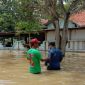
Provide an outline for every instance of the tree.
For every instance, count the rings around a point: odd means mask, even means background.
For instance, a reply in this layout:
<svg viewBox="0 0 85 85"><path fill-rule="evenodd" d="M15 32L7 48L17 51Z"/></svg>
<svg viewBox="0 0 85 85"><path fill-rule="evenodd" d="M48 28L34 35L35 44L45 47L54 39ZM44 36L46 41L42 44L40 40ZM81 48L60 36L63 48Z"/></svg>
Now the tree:
<svg viewBox="0 0 85 85"><path fill-rule="evenodd" d="M11 22L15 22L14 28L16 26L19 26L15 28L18 28L16 31L21 29L22 30L26 32L28 32L29 29L29 31L32 30L39 30L41 27L39 23L39 21L36 16L35 11L37 6L35 0L1 0L0 3L0 12L1 18L3 18L2 14L3 16L5 13L5 17L8 17L9 14L11 17L10 18L6 18L6 20L10 21L8 20L11 18ZM23 29L20 25L22 24L24 27ZM5 23L8 24L4 26L7 28L6 26L10 23ZM4 20L3 22L5 22ZM11 26L11 23L10 24ZM4 27L3 28L4 30Z"/></svg>
<svg viewBox="0 0 85 85"><path fill-rule="evenodd" d="M64 23L62 35L61 48L62 51L65 55L65 49L67 42L67 36L68 24L69 18L72 14L81 10L84 9L85 5L84 6L85 0L68 0L66 4L64 0L44 0L45 4L45 6L44 6L46 11L45 12L49 13L47 14L51 16L51 22L53 22L55 29L55 31L56 35L55 33L56 41L56 47L59 47L59 41L60 43L59 39L60 41L59 36L60 35L59 28L59 24L58 21L59 23L59 19L61 16L64 20Z"/></svg>
<svg viewBox="0 0 85 85"><path fill-rule="evenodd" d="M59 24L59 15L56 9L57 0L45 0L45 2L44 6L45 4L44 9L46 12L47 16L51 17L50 18L50 22L53 23L55 30L55 37L56 35L55 39L56 47L59 48L61 46L59 45L60 39L60 32L59 27L60 29ZM45 14L45 16L46 16L46 15Z"/></svg>
<svg viewBox="0 0 85 85"><path fill-rule="evenodd" d="M62 35L62 41L61 46L62 48L61 49L65 56L65 51L68 38L67 39L68 31L67 33L68 29L68 23L69 19L72 14L77 12L83 9L84 5L83 3L85 3L85 1L83 0L70 0L68 4L67 2L68 8L67 9L65 8L66 4L63 3L63 0L60 0L59 2L61 6L63 11L64 21L64 25Z"/></svg>
<svg viewBox="0 0 85 85"><path fill-rule="evenodd" d="M20 10L18 12L19 16L18 20L19 20L16 24L17 27L15 28L19 28L16 30L20 30L20 28L22 32L29 32L33 30L40 30L41 26L41 23L40 25L39 21L36 16L35 11L37 6L34 0L23 0L25 1L21 0L18 0L20 4L19 7Z"/></svg>
<svg viewBox="0 0 85 85"><path fill-rule="evenodd" d="M11 1L13 0L1 0L0 3L0 31L4 31L7 32L11 31L15 31L15 25L16 21L15 20L15 16L14 16L16 12L15 11L14 9L16 9L16 6L14 6L15 4L15 0Z"/></svg>
<svg viewBox="0 0 85 85"><path fill-rule="evenodd" d="M14 32L15 30L15 21L13 20L11 15L10 14L8 15L5 13L4 13L0 15L0 31L3 32Z"/></svg>

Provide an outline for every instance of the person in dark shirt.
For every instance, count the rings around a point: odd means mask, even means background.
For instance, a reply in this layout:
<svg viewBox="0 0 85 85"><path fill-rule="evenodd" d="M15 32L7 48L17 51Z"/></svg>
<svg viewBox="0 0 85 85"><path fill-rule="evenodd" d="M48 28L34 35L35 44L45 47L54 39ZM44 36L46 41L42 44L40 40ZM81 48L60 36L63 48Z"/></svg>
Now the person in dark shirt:
<svg viewBox="0 0 85 85"><path fill-rule="evenodd" d="M63 58L63 54L60 49L59 49L55 47L55 43L54 42L50 42L49 45L48 57L45 63L46 67L47 65L47 70L60 70L60 62L61 62Z"/></svg>

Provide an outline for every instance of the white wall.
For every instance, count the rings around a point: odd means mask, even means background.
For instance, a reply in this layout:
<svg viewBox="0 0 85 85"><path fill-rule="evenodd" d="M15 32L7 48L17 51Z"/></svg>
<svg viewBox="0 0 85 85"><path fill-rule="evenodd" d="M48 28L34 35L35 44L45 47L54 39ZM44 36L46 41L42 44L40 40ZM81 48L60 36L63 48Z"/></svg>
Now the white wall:
<svg viewBox="0 0 85 85"><path fill-rule="evenodd" d="M74 30L69 30L68 34L69 33L68 37L69 35L69 46L67 43L66 50L69 51L85 51L85 29L78 30L76 29ZM48 31L47 34L47 40L48 42L52 42L55 41L55 32L53 31Z"/></svg>
<svg viewBox="0 0 85 85"><path fill-rule="evenodd" d="M83 30L73 30L71 33L71 40L85 40L85 29Z"/></svg>
<svg viewBox="0 0 85 85"><path fill-rule="evenodd" d="M69 31L69 36L70 44L70 48L68 45L67 43L66 50L69 51L85 51L85 29L81 29L81 30L76 29L76 30Z"/></svg>
<svg viewBox="0 0 85 85"><path fill-rule="evenodd" d="M53 31L48 31L47 34L47 41L50 42L54 42L55 40L55 32Z"/></svg>

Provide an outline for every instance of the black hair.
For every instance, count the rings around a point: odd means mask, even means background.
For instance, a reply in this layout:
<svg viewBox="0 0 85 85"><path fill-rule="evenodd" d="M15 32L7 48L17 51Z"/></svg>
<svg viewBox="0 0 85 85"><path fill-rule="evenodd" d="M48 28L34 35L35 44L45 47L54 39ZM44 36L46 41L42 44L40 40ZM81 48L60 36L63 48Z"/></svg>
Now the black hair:
<svg viewBox="0 0 85 85"><path fill-rule="evenodd" d="M49 45L55 46L55 42L49 42Z"/></svg>

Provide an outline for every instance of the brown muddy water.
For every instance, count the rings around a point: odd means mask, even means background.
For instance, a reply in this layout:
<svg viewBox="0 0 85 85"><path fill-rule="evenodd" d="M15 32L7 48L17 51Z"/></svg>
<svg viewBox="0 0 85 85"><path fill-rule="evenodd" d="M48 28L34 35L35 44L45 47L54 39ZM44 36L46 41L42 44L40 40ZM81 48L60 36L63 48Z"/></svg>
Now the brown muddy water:
<svg viewBox="0 0 85 85"><path fill-rule="evenodd" d="M43 63L41 63L42 69L42 74L36 75L30 74L28 71L28 62L24 56L25 56L22 51L18 51L0 50L0 85L85 85L85 53L67 53L66 56L63 61L61 65L62 67L63 68L59 71L47 71Z"/></svg>

